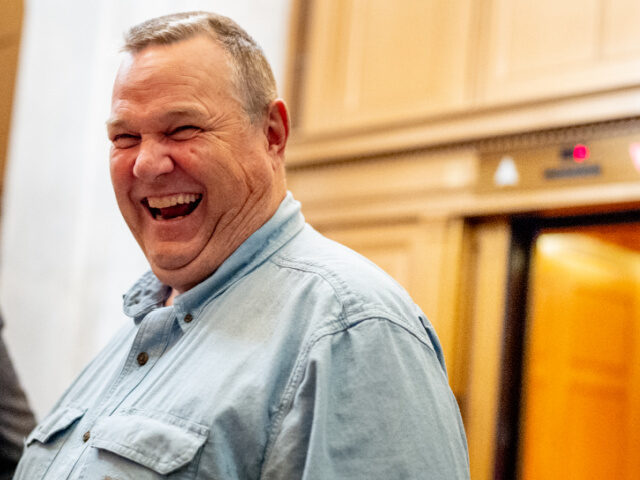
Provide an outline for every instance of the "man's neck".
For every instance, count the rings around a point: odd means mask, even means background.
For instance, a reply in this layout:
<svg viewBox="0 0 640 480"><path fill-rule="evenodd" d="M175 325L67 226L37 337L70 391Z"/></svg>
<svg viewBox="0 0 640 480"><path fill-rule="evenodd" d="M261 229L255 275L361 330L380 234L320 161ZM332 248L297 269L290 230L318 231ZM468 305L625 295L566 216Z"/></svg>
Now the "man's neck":
<svg viewBox="0 0 640 480"><path fill-rule="evenodd" d="M172 288L169 296L166 300L165 302L165 306L169 306L173 305L174 298L178 295L179 295L179 293L176 289Z"/></svg>

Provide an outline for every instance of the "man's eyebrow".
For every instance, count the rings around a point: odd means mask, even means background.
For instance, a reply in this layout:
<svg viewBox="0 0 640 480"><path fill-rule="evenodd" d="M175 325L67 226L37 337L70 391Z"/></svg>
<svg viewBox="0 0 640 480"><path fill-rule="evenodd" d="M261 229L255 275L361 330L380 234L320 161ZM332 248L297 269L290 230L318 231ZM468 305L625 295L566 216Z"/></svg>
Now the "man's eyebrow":
<svg viewBox="0 0 640 480"><path fill-rule="evenodd" d="M166 112L159 116L160 121L170 121L179 120L184 118L197 120L202 119L206 117L205 113L198 109L192 108L186 108L180 109L173 110Z"/></svg>
<svg viewBox="0 0 640 480"><path fill-rule="evenodd" d="M125 124L124 120L113 117L109 117L105 123L107 128L107 130L116 129L124 126Z"/></svg>
<svg viewBox="0 0 640 480"><path fill-rule="evenodd" d="M160 115L156 118L162 123L166 123L182 119L197 120L201 121L207 118L207 114L199 109L191 108L178 108L180 109L171 110ZM127 129L129 123L127 120L116 117L111 117L105 122L108 130L122 128Z"/></svg>

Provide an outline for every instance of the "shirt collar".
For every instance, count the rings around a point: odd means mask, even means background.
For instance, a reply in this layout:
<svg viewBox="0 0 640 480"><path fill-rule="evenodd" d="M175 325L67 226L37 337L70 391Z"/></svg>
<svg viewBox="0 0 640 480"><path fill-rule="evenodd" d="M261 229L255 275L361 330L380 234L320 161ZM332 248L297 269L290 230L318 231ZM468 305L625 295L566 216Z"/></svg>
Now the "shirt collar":
<svg viewBox="0 0 640 480"><path fill-rule="evenodd" d="M289 191L275 214L232 253L212 275L199 284L175 298L174 307L178 319L189 313L196 311L208 300L220 294L233 283L251 271L266 260L299 232L303 228L305 221L300 209L300 204L293 197ZM138 323L149 312L163 305L171 291L170 287L161 283L150 270L142 276L124 296L124 312Z"/></svg>

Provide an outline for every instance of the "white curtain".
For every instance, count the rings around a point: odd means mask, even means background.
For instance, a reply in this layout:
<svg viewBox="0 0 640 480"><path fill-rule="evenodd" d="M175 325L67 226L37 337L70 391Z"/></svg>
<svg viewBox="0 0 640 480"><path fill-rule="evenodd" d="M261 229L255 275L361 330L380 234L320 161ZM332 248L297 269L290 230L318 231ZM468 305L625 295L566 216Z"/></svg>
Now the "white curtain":
<svg viewBox="0 0 640 480"><path fill-rule="evenodd" d="M5 318L4 337L33 408L41 419L80 370L127 320L122 312L121 296L148 266L118 211L108 178L108 145L104 123L108 115L111 85L119 62L118 52L124 31L130 26L147 18L177 11L210 10L229 16L245 28L264 48L279 81L283 76L290 0L212 0L208 1L130 0L26 0L23 36L3 204L0 259L0 306Z"/></svg>

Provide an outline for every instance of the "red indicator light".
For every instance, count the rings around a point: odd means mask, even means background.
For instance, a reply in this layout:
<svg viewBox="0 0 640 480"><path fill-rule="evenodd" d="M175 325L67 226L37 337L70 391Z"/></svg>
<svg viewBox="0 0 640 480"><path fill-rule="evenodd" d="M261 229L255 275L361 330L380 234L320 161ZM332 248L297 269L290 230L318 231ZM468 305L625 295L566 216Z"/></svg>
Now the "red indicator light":
<svg viewBox="0 0 640 480"><path fill-rule="evenodd" d="M589 158L590 154L589 150L586 145L580 144L576 144L573 150L573 158L575 162L580 163Z"/></svg>

